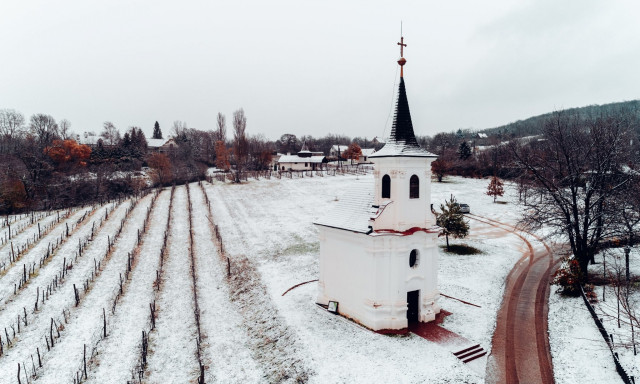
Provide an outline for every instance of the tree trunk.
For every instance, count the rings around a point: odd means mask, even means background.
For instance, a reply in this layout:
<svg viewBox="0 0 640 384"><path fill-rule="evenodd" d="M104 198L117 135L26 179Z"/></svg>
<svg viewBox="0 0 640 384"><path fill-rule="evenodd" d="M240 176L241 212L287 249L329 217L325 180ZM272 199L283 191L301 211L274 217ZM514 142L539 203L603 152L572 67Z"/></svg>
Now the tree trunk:
<svg viewBox="0 0 640 384"><path fill-rule="evenodd" d="M449 241L448 234L445 235L446 239L447 251L449 251Z"/></svg>

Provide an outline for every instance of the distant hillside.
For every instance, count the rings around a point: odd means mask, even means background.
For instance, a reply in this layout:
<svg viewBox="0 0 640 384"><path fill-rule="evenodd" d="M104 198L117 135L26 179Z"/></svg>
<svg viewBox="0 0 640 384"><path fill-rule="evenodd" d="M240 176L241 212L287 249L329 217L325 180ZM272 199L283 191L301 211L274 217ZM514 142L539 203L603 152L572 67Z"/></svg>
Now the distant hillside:
<svg viewBox="0 0 640 384"><path fill-rule="evenodd" d="M577 114L586 118L594 118L602 116L611 116L628 115L631 123L636 132L640 133L640 100L634 100L600 105L591 105L583 107L566 109L564 111L570 114ZM478 131L491 136L501 134L506 137L520 137L540 134L544 125L545 120L554 112L551 112L514 122L501 126Z"/></svg>

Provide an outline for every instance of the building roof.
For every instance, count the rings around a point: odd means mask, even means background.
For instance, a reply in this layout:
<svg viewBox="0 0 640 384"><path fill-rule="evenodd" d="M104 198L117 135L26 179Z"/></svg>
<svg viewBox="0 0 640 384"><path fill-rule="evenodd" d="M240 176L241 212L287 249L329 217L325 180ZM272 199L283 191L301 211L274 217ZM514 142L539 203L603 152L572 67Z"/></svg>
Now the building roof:
<svg viewBox="0 0 640 384"><path fill-rule="evenodd" d="M86 145L97 145L98 142L101 138L101 136L94 134L96 133L90 132L84 132L83 135L76 135L78 143Z"/></svg>
<svg viewBox="0 0 640 384"><path fill-rule="evenodd" d="M322 163L325 158L323 155L319 156L301 157L297 155L283 155L279 158L278 162L281 163Z"/></svg>
<svg viewBox="0 0 640 384"><path fill-rule="evenodd" d="M374 196L373 194L374 188L372 180L362 180L358 182L334 204L333 208L329 210L327 214L315 221L314 224L360 233L370 233L369 222L370 218L376 215L377 209L373 207Z"/></svg>
<svg viewBox="0 0 640 384"><path fill-rule="evenodd" d="M164 145L168 140L169 139L147 139L147 146L151 148L158 148Z"/></svg>
<svg viewBox="0 0 640 384"><path fill-rule="evenodd" d="M392 129L390 135L383 148L378 151L369 157L375 158L384 157L438 157L419 146L415 136L412 124L404 80L401 76L400 81L398 96Z"/></svg>
<svg viewBox="0 0 640 384"><path fill-rule="evenodd" d="M365 156L371 156L374 152L375 154L375 148L361 148L362 155Z"/></svg>
<svg viewBox="0 0 640 384"><path fill-rule="evenodd" d="M334 145L331 147L331 151L337 152L339 149L342 153L343 152L347 150L348 150L349 145Z"/></svg>

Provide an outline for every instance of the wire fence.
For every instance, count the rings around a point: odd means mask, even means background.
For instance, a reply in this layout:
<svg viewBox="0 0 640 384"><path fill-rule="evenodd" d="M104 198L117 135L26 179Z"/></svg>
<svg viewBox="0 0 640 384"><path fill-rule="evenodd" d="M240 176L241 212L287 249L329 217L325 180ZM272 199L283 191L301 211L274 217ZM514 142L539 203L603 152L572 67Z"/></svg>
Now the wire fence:
<svg viewBox="0 0 640 384"><path fill-rule="evenodd" d="M629 376L620 361L618 355L614 350L613 341L613 337L607 331L603 324L602 320L598 318L598 317L594 309L586 295L583 289L581 287L581 295L586 306L600 332L610 351L617 371L624 383L629 384L635 384L635 380L633 376Z"/></svg>

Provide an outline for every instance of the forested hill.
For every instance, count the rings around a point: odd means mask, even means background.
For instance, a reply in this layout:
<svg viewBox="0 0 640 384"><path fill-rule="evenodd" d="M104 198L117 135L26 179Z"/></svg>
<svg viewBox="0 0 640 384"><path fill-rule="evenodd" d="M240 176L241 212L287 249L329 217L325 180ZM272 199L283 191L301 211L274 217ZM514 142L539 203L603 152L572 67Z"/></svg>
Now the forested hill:
<svg viewBox="0 0 640 384"><path fill-rule="evenodd" d="M565 109L564 112L572 115L577 114L584 118L595 118L603 116L616 116L627 115L635 131L640 133L640 100L633 100L599 105L591 105L577 108ZM520 137L540 134L544 125L545 120L553 114L553 112L543 114L514 122L501 126L478 131L490 135L503 135L515 137Z"/></svg>

